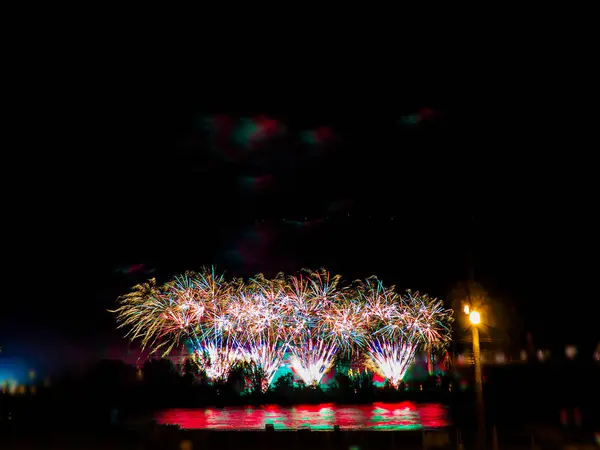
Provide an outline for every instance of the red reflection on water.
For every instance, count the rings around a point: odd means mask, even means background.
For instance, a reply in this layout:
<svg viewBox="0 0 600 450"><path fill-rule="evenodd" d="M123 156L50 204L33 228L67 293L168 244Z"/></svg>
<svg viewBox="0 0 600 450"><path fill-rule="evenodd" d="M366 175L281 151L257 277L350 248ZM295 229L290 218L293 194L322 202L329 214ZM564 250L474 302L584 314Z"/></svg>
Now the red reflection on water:
<svg viewBox="0 0 600 450"><path fill-rule="evenodd" d="M419 414L422 426L426 428L439 428L444 427L449 425L446 408L439 404L424 404L418 406Z"/></svg>
<svg viewBox="0 0 600 450"><path fill-rule="evenodd" d="M295 405L293 408L299 411L314 412L320 411L321 409L326 408L333 408L335 405L332 403L323 403L321 404L316 404L318 405L310 404L305 404Z"/></svg>
<svg viewBox="0 0 600 450"><path fill-rule="evenodd" d="M371 411L371 416L370 420L373 425L371 428L386 430L399 429L420 429L422 426L416 404L409 402L402 402L398 403L374 403L374 407Z"/></svg>
<svg viewBox="0 0 600 450"><path fill-rule="evenodd" d="M332 430L337 423L341 428L395 430L429 428L440 428L448 425L446 408L439 404L427 404L419 405L409 402L399 403L378 403L367 405L338 405L330 404L308 405L299 405L291 407L282 407L275 405L267 405L263 407L239 407L192 409L172 409L163 411L157 414L156 419L159 424L176 424L185 429L245 430L264 429L266 424L273 424L275 429L293 429L308 426L315 430Z"/></svg>

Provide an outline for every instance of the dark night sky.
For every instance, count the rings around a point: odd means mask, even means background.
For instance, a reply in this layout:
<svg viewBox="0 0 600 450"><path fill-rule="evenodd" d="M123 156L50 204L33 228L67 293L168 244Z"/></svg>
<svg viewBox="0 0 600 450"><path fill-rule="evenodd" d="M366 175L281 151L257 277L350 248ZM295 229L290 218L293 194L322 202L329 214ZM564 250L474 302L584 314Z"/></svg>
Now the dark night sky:
<svg viewBox="0 0 600 450"><path fill-rule="evenodd" d="M309 84L263 79L233 86L205 80L195 83L169 76L112 73L105 67L103 72L72 84L65 80L39 87L40 95L29 95L15 107L12 121L18 150L15 173L5 166L8 189L5 241L8 251L2 318L4 341L27 335L32 342L53 339L98 345L117 339L111 316L104 311L138 278L115 273L116 268L139 263L156 268L156 276L163 280L175 272L217 262L219 268L236 275L324 266L351 278L378 274L384 281L445 297L456 283L469 277L469 253L473 258L475 279L522 317L524 330L531 330L547 345L598 340L591 331L599 311L591 265L596 258L596 199L589 155L584 152L589 124L578 95L565 87L552 93L528 80L492 74L475 82L448 79L410 83L365 79L348 83L329 74L324 82L314 73ZM225 159L221 149L212 149L199 127L200 117L220 112L235 118L264 114L286 125L290 137L265 150ZM321 149L303 149L293 137L297 131L328 125L336 138ZM431 107L439 116L417 127L399 125L400 117ZM271 184L250 193L242 188L244 179L269 175ZM245 245L254 260L242 265L234 252Z"/></svg>

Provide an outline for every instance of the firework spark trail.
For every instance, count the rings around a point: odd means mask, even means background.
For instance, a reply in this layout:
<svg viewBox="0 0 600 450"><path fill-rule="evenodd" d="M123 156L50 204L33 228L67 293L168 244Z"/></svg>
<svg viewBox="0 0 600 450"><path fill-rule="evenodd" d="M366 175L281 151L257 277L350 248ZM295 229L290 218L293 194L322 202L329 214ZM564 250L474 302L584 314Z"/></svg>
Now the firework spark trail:
<svg viewBox="0 0 600 450"><path fill-rule="evenodd" d="M132 327L127 335L132 339L140 338L143 348L150 347L153 353L163 348L162 356L166 356L172 350L174 346L186 339L193 333L194 328L200 324L205 313L206 306L197 295L196 281L193 273L187 273L176 278L162 287L157 287L155 279L151 279L146 283L134 286L131 292L120 298L121 305L116 311L120 327L128 326Z"/></svg>
<svg viewBox="0 0 600 450"><path fill-rule="evenodd" d="M335 355L338 349L335 342L318 338L314 339L304 339L301 345L294 346L290 360L290 364L294 371L303 381L308 386L317 386L322 378L333 366Z"/></svg>
<svg viewBox="0 0 600 450"><path fill-rule="evenodd" d="M451 336L451 324L453 320L452 311L444 308L442 301L417 292L413 292L409 290L405 295L405 303L414 305L415 315L415 325L422 335L426 345L432 348L442 348L449 343Z"/></svg>
<svg viewBox="0 0 600 450"><path fill-rule="evenodd" d="M202 323L203 316L210 305L206 305L197 287L198 280L195 274L190 272L177 277L171 282L166 284L161 297L167 306L162 315L164 319L164 334L171 333L181 335L189 333Z"/></svg>
<svg viewBox="0 0 600 450"><path fill-rule="evenodd" d="M273 279L267 279L261 274L253 278L239 297L241 307L237 317L238 325L243 331L242 341L244 356L261 370L265 378L262 384L263 391L267 389L277 371L283 363L290 335L287 321L285 291L285 280L282 274Z"/></svg>
<svg viewBox="0 0 600 450"><path fill-rule="evenodd" d="M155 318L143 313L154 311L148 305L154 297L160 294L160 290L156 285L156 279L151 279L146 283L135 285L128 294L123 295L119 299L120 306L115 310L110 311L117 314L118 329L131 325L130 331L125 335L133 340L143 336L144 332Z"/></svg>
<svg viewBox="0 0 600 450"><path fill-rule="evenodd" d="M379 338L374 338L369 343L367 347L368 355L366 361L366 366L374 372L388 380L393 387L397 389L403 378L410 364L413 360L416 352L416 346L410 343L402 342L393 343Z"/></svg>
<svg viewBox="0 0 600 450"><path fill-rule="evenodd" d="M280 342L262 341L259 339L254 340L245 347L240 348L241 358L246 361L254 364L263 378L261 381L261 390L266 393L272 381L275 374L284 362L285 350L282 350Z"/></svg>
<svg viewBox="0 0 600 450"><path fill-rule="evenodd" d="M150 347L153 353L162 350L162 356L166 356L177 344L191 343L193 360L197 362L210 378L213 372L217 378L222 378L222 372L231 368L228 363L237 352L237 331L233 325L232 315L229 311L231 300L235 295L239 282L235 280L228 283L222 275L218 275L213 270L204 270L200 273L188 272L178 276L161 287L157 287L154 278L147 283L135 286L132 291L121 298L121 305L116 311L120 327L132 326L127 336L131 339L140 339L143 348Z"/></svg>
<svg viewBox="0 0 600 450"><path fill-rule="evenodd" d="M339 350L350 353L365 345L368 336L367 321L363 309L363 305L353 299L348 299L344 297L340 297L337 303L332 304L322 312L323 320L323 331L325 338L334 341Z"/></svg>
<svg viewBox="0 0 600 450"><path fill-rule="evenodd" d="M396 312L398 299L394 287L387 288L376 277L372 276L363 282L360 281L356 282L355 293L360 302L364 305L363 312L367 327L375 329L378 325L387 323Z"/></svg>
<svg viewBox="0 0 600 450"><path fill-rule="evenodd" d="M450 336L444 332L450 329L443 323L449 320L440 301L409 291L403 296L397 295L394 288L385 288L378 280L371 278L361 285L357 292L362 297L366 307L366 312L372 332L372 336L367 345L366 360L366 365L381 376L388 379L392 386L397 388L414 358L417 351L424 346L430 349L432 345L444 345Z"/></svg>
<svg viewBox="0 0 600 450"><path fill-rule="evenodd" d="M177 343L191 342L193 358L213 382L221 382L226 379L235 363L240 360L252 362L264 376L262 388L267 389L289 350L292 369L309 385L316 386L331 367L337 355L366 355L366 365L386 378L397 388L417 351L425 349L430 353L447 345L450 340L450 325L453 319L451 310L445 310L440 300L409 291L399 296L393 287L385 287L375 276L346 288L341 285L339 276L331 276L325 269L286 278L281 274L273 279L258 275L245 284L242 280L228 281L213 271L185 272L159 288L154 279L138 285L120 299L120 306L116 310L119 327L131 327L127 335L131 339L140 339L143 347L150 347L155 352L162 348L164 357Z"/></svg>
<svg viewBox="0 0 600 450"><path fill-rule="evenodd" d="M211 382L220 384L226 382L232 369L233 369L236 363L240 360L240 356L238 352L234 347L213 342L206 342L194 350L192 357L193 361L204 371L207 377Z"/></svg>
<svg viewBox="0 0 600 450"><path fill-rule="evenodd" d="M216 275L212 269L210 272L205 271L198 276L196 285L199 296L207 306L207 313L195 329L191 342L193 349L194 360L201 370L204 370L208 378L214 383L221 383L226 381L235 364L243 358L240 348L241 330L236 322L241 306L239 300L239 293L244 284L238 279L228 283L222 275Z"/></svg>
<svg viewBox="0 0 600 450"><path fill-rule="evenodd" d="M416 353L423 341L423 336L417 327L418 311L420 306L413 303L403 301L397 302L398 298L394 295L386 296L387 301L395 301L391 304L394 309L388 309L386 319L380 328L374 330L373 335L367 346L366 366L388 380L394 388L398 388L408 368L413 361Z"/></svg>
<svg viewBox="0 0 600 450"><path fill-rule="evenodd" d="M292 338L290 364L295 373L302 378L306 385L317 386L324 374L330 370L340 348L351 353L353 346L363 344L366 331L359 304L348 301L347 292L339 287L340 275L332 276L324 270L309 272L306 277L290 277L288 284L288 296L293 334Z"/></svg>

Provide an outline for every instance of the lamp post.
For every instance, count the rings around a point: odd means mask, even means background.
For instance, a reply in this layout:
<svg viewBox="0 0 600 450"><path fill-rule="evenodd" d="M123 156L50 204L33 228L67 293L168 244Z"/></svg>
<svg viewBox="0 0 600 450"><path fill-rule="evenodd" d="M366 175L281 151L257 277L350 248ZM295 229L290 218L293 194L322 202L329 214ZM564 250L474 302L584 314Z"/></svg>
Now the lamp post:
<svg viewBox="0 0 600 450"><path fill-rule="evenodd" d="M480 343L478 326L481 322L481 317L479 312L475 311L468 312L468 308L465 308L465 312L469 315L469 320L472 325L471 330L472 328L473 351L475 371L475 388L476 402L477 424L477 450L483 450L485 446L485 431L484 408L482 381L482 375L480 351Z"/></svg>

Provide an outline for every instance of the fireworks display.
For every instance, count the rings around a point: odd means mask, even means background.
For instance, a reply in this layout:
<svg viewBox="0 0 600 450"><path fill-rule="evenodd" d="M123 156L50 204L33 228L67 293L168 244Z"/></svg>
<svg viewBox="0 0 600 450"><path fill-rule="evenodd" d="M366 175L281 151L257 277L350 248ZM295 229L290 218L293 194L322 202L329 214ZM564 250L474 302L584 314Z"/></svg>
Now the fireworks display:
<svg viewBox="0 0 600 450"><path fill-rule="evenodd" d="M288 297L290 306L289 313L292 323L292 334L290 348L290 364L293 370L307 385L316 386L324 374L330 370L340 349L351 351L354 345L362 343L367 332L362 326L361 314L355 314L354 308L357 304L352 297L351 291L340 287L341 276L332 276L323 270L316 272L307 272L305 276L290 277L289 282L290 289Z"/></svg>
<svg viewBox="0 0 600 450"><path fill-rule="evenodd" d="M300 275L286 277L282 274L270 279L260 274L248 281L227 279L211 270L187 272L158 287L154 279L134 287L131 292L122 297L120 306L115 311L120 327L129 327L128 338L140 340L142 345L166 356L175 346L187 344L191 358L213 383L225 382L232 369L240 362L251 363L262 374L261 386L264 392L269 387L277 371L288 359L290 368L307 385L316 387L340 355L363 360L365 366L388 380L392 386L398 387L418 351L425 350L430 353L441 349L449 343L452 311L444 309L442 301L415 292L397 293L393 287L387 287L374 277L348 285L342 284L341 277L324 271L303 271Z"/></svg>
<svg viewBox="0 0 600 450"><path fill-rule="evenodd" d="M261 275L259 275L250 281L238 298L239 310L237 321L241 336L242 351L246 359L253 363L261 370L264 377L261 384L263 391L267 389L278 369L283 363L286 348L290 335L287 329L287 322L285 288L285 281L282 275L270 280Z"/></svg>

